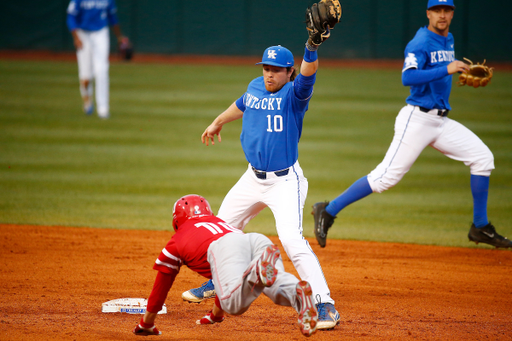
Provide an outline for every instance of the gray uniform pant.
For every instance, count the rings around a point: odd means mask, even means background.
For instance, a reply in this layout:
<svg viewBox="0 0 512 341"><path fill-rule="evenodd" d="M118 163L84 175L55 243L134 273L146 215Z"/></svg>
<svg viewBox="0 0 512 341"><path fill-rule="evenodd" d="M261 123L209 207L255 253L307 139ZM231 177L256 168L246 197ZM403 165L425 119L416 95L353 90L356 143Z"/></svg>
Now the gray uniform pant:
<svg viewBox="0 0 512 341"><path fill-rule="evenodd" d="M262 293L271 299L274 303L284 306L292 306L298 313L300 309L299 304L296 298L296 286L299 281L294 275L285 272L282 259L278 259L276 266L278 273L275 283L270 287L265 287L258 281L257 263L260 257L267 247L273 244L266 236L256 233L243 234L239 233L230 233L211 244L208 250L208 260L210 264L214 286L222 308L227 313L233 315L239 315L247 311L253 301Z"/></svg>

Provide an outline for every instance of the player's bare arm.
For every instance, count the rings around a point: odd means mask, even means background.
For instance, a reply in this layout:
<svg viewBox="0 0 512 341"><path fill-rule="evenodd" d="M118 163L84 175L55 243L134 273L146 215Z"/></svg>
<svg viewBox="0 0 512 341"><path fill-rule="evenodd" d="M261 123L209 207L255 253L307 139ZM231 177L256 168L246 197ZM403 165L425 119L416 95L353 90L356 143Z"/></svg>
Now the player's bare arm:
<svg viewBox="0 0 512 341"><path fill-rule="evenodd" d="M311 76L316 73L316 72L318 69L318 60L316 60L313 62L307 62L304 60L303 59L301 66L301 68L300 73L304 76Z"/></svg>
<svg viewBox="0 0 512 341"><path fill-rule="evenodd" d="M78 36L77 31L78 30L75 30L71 31L71 32L73 39L73 41L74 45L77 50L81 49L83 45L82 42Z"/></svg>
<svg viewBox="0 0 512 341"><path fill-rule="evenodd" d="M220 132L224 124L231 122L238 119L242 118L243 113L236 105L234 101L230 107L217 117L206 129L201 136L201 140L203 144L209 145L210 139L213 146L214 144L214 138L217 134L218 142L221 142L221 136Z"/></svg>
<svg viewBox="0 0 512 341"><path fill-rule="evenodd" d="M119 45L120 44L125 43L125 44L129 43L129 38L123 35L119 24L114 24L116 25L112 25L112 29L117 39Z"/></svg>

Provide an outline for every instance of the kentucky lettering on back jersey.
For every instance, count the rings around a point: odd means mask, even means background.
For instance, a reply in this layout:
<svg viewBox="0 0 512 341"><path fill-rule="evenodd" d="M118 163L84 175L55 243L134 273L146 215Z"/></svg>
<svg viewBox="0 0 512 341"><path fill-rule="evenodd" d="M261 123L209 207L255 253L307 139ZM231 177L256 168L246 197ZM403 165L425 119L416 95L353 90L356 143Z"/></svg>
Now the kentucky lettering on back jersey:
<svg viewBox="0 0 512 341"><path fill-rule="evenodd" d="M446 68L448 64L455 61L454 42L454 38L450 32L446 38L431 31L426 26L419 29L414 38L410 41L405 50L405 57L404 66L402 72L412 68L420 70L429 70L442 67ZM419 106L431 109L446 109L450 110L449 99L452 83L452 75L446 75L440 79L419 85L414 85L410 87L410 96L405 100L409 104Z"/></svg>
<svg viewBox="0 0 512 341"><path fill-rule="evenodd" d="M114 25L118 23L117 12L117 8L114 0L71 0L68 6L67 13L67 23L69 30L80 29L88 31L97 31L108 25Z"/></svg>
<svg viewBox="0 0 512 341"><path fill-rule="evenodd" d="M298 78L303 76L299 74L294 82L288 82L278 91L273 93L266 90L263 76L255 79L250 83L245 94L236 102L238 108L244 112L243 116L242 131L240 138L247 161L258 170L267 171L276 171L288 168L298 160L298 145L301 135L304 117L311 96L305 99L300 99L295 95L294 88Z"/></svg>

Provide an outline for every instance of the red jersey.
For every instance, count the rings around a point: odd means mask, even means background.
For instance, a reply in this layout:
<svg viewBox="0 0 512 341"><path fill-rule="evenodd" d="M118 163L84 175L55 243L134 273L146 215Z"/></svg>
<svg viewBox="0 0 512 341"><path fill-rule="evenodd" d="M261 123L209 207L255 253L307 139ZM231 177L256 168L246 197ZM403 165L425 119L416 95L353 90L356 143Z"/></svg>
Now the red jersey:
<svg viewBox="0 0 512 341"><path fill-rule="evenodd" d="M179 272L181 265L186 265L192 270L207 278L212 279L210 265L207 260L207 250L211 243L229 233L244 233L239 230L232 227L219 218L212 216L206 216L197 218L191 218L181 225L158 257L153 268L164 273L169 274L175 277Z"/></svg>
<svg viewBox="0 0 512 341"><path fill-rule="evenodd" d="M197 218L191 218L181 225L161 253L155 262L153 268L159 271L156 278L152 291L148 299L147 310L155 314L161 310L170 289L180 269L181 265L186 265L192 270L210 279L212 278L210 266L207 260L207 252L208 248L212 242L224 236L228 233L244 233L241 231L232 227L220 219L214 216L205 216Z"/></svg>

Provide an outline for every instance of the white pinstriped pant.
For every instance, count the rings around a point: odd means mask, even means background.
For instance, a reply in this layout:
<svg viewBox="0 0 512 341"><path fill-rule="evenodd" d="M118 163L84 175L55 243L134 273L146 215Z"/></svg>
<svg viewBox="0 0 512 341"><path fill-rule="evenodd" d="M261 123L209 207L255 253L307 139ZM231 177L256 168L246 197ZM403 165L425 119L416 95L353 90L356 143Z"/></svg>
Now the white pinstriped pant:
<svg viewBox="0 0 512 341"><path fill-rule="evenodd" d="M368 176L368 180L373 192L381 193L397 184L410 169L423 150L429 145L450 158L459 161L470 167L471 175L489 176L494 168L494 158L492 153L479 137L466 127L454 120L436 115L433 111L427 113L420 111L418 107L406 104L399 113L395 122L395 133L390 146L383 160Z"/></svg>

